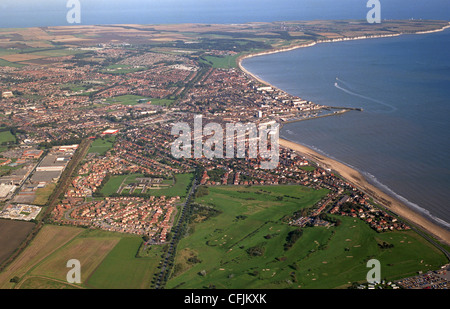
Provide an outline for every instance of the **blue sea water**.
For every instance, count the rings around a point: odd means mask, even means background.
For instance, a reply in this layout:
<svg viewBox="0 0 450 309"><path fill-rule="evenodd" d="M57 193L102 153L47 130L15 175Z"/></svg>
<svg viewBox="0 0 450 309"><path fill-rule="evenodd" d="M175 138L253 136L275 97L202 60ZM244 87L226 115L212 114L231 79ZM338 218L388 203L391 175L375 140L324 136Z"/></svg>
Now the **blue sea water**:
<svg viewBox="0 0 450 309"><path fill-rule="evenodd" d="M450 61L448 53L450 46L450 28L442 32L426 34L320 44L287 52L246 59L243 63L244 67L268 82L290 93L320 104L335 106L362 107L364 112L353 111L343 115L287 124L280 133L282 137L309 146L362 172L368 180L390 194L397 197L411 207L429 216L445 227L450 228Z"/></svg>

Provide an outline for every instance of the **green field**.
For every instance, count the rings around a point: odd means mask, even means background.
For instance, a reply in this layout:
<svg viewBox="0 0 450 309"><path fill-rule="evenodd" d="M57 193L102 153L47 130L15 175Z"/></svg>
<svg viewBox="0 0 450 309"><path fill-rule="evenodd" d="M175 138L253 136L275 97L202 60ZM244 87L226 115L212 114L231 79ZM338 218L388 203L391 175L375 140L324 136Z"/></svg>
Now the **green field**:
<svg viewBox="0 0 450 309"><path fill-rule="evenodd" d="M89 153L97 153L100 155L104 155L106 152L112 148L116 138L115 134L104 138L97 138L92 144L88 152Z"/></svg>
<svg viewBox="0 0 450 309"><path fill-rule="evenodd" d="M0 132L0 146L2 143L9 142L14 142L16 139L14 135L9 131L2 131L4 132Z"/></svg>
<svg viewBox="0 0 450 309"><path fill-rule="evenodd" d="M14 67L19 68L24 66L23 64L11 62L3 59L0 59L0 67L3 66L10 67Z"/></svg>
<svg viewBox="0 0 450 309"><path fill-rule="evenodd" d="M20 258L14 261L10 268L0 274L0 284L3 288L40 289L94 288L100 289L111 288L150 288L153 275L157 273L163 247L159 246L153 246L144 252L143 257L136 257L143 241L141 236L96 230L60 226L46 225L38 234L29 247L25 250ZM65 279L69 269L66 262L71 259L76 259L80 261L81 269L81 284L71 284ZM10 283L9 278L17 278L17 283Z"/></svg>
<svg viewBox="0 0 450 309"><path fill-rule="evenodd" d="M207 60L208 63L212 65L213 68L222 68L226 69L231 68L237 68L237 63L236 61L240 54L236 54L236 55L220 57L214 56L207 56L203 57Z"/></svg>
<svg viewBox="0 0 450 309"><path fill-rule="evenodd" d="M143 177L143 175L141 174L132 174L130 175L119 175L111 177L102 189L100 192L106 196L111 196L111 195L116 193L123 182L123 184L128 184L134 182L137 177Z"/></svg>
<svg viewBox="0 0 450 309"><path fill-rule="evenodd" d="M176 174L175 177L175 184L171 187L159 189L151 189L147 190L146 194L150 196L166 196L170 197L177 196L184 197L187 193L187 186L191 183L193 175L191 174ZM110 196L116 193L122 183L127 184L134 182L137 177L143 177L143 174L133 174L129 175L122 175L112 176L102 189L101 192L104 196Z"/></svg>
<svg viewBox="0 0 450 309"><path fill-rule="evenodd" d="M7 150L7 148L6 144L10 142L14 142L16 141L16 137L9 131L2 131L4 132L0 132L0 152Z"/></svg>
<svg viewBox="0 0 450 309"><path fill-rule="evenodd" d="M113 104L132 105L136 105L141 103L137 102L142 99L148 99L148 98L136 95L122 95L124 96L119 96L111 98L106 99L106 103Z"/></svg>
<svg viewBox="0 0 450 309"><path fill-rule="evenodd" d="M164 106L169 106L176 100L168 99L164 99L152 98L151 100L150 98L152 106L153 105Z"/></svg>
<svg viewBox="0 0 450 309"><path fill-rule="evenodd" d="M87 282L88 287L107 289L126 289L149 288L151 280L161 259L157 255L153 255L143 258L137 258L136 255L142 242L142 238L130 236L121 238L118 244L113 248L95 271L90 277Z"/></svg>
<svg viewBox="0 0 450 309"><path fill-rule="evenodd" d="M61 48L57 49L34 49L26 50L27 53L30 53L34 55L39 55L47 57L60 57L78 54L84 53L88 52L87 51L71 49Z"/></svg>
<svg viewBox="0 0 450 309"><path fill-rule="evenodd" d="M204 221L197 217L188 232L189 236L181 240L177 250L174 269L166 288L203 288L207 287L244 289L253 288L283 289L288 288L342 288L358 281L364 282L368 271L366 264L369 259L376 258L381 262L381 278L393 279L414 274L420 270L424 271L438 268L446 262L446 257L413 231L378 233L373 230L363 221L349 217L335 216L342 221L339 226L303 228L303 234L287 252L284 247L288 233L297 229L279 221L282 217L302 208L311 206L327 193L323 191L315 191L299 186L254 187L209 187L209 194L195 200L196 202L212 207L221 213ZM382 249L377 245L384 242L394 244L394 248ZM249 254L256 248L260 255Z"/></svg>
<svg viewBox="0 0 450 309"><path fill-rule="evenodd" d="M103 73L112 74L126 74L141 71L146 69L143 67L134 67L130 65L120 64L114 64L108 66L104 69L102 71Z"/></svg>

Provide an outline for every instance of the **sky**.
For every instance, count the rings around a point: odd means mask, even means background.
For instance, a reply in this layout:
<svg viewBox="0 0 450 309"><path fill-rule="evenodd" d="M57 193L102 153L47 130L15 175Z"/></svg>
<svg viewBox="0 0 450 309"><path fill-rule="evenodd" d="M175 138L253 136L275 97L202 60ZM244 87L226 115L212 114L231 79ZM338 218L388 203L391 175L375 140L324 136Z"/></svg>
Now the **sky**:
<svg viewBox="0 0 450 309"><path fill-rule="evenodd" d="M368 11L367 0L79 0L81 7L81 24L103 24L138 23L145 24L168 23L242 23L254 21L277 21L323 19L364 19ZM69 10L66 6L69 0L0 0L0 27L17 27L67 25L66 15ZM397 19L421 18L426 19L441 19L450 20L450 0L380 0L382 11L382 18Z"/></svg>

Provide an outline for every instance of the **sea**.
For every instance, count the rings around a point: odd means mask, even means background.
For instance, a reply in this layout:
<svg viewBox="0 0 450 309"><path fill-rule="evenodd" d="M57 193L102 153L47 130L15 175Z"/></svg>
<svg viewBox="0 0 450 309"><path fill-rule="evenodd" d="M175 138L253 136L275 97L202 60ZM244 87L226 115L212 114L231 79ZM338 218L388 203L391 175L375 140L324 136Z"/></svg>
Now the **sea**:
<svg viewBox="0 0 450 309"><path fill-rule="evenodd" d="M359 170L369 181L450 230L450 60L448 53L450 46L450 29L437 33L321 44L292 51L247 59L243 63L245 68L272 84L292 94L322 105L357 107L363 108L363 112L352 111L343 115L295 123L283 126L281 137L303 144ZM332 20L365 19L369 9L365 0L128 0L77 0L81 7L81 25L124 24L153 24L204 23L229 24L299 20ZM0 0L0 28L25 27L68 26L67 15L75 0ZM381 0L381 19L423 19L450 20L450 0L413 1L409 0Z"/></svg>
<svg viewBox="0 0 450 309"><path fill-rule="evenodd" d="M374 185L450 230L450 58L448 52L450 45L450 29L434 33L405 35L394 37L318 44L314 46L291 51L246 59L243 63L244 67L262 79L287 92L318 104L330 106L359 107L364 111L352 111L342 115L298 122L285 125L280 132L281 137L302 144L358 170Z"/></svg>

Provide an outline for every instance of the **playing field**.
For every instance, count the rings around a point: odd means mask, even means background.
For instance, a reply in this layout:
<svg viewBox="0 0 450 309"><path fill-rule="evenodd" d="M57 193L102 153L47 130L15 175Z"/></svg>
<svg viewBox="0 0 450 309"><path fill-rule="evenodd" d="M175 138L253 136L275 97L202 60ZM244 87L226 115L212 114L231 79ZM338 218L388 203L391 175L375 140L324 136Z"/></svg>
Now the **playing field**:
<svg viewBox="0 0 450 309"><path fill-rule="evenodd" d="M356 281L365 281L367 272L366 263L371 258L379 259L382 267L380 276L389 279L437 268L446 262L445 257L413 231L399 232L377 233L361 220L348 217L334 217L341 220L340 226L303 228L303 234L288 251L284 249L288 233L297 229L280 222L282 217L302 208L311 206L325 195L326 191L315 191L298 186L263 187L209 187L209 194L197 199L198 203L212 207L221 213L202 222L192 225L188 237L181 240L177 252L173 274L166 288L198 288L207 287L244 289L249 288L266 288L270 289L293 288L333 288L344 287ZM385 242L394 245L389 249L382 249L377 245ZM422 252L421 257L417 257L417 252Z"/></svg>
<svg viewBox="0 0 450 309"><path fill-rule="evenodd" d="M237 67L237 63L236 61L240 54L236 54L236 55L220 57L212 56L205 56L205 58L211 65L212 63L213 68L225 68L223 69L235 68Z"/></svg>
<svg viewBox="0 0 450 309"><path fill-rule="evenodd" d="M4 132L0 132L0 146L2 143L13 142L16 140L16 139L14 135L12 135L10 131L2 131Z"/></svg>
<svg viewBox="0 0 450 309"><path fill-rule="evenodd" d="M169 99L161 99L153 98L151 99L150 100L152 105L165 106L170 106L174 101L175 100Z"/></svg>
<svg viewBox="0 0 450 309"><path fill-rule="evenodd" d="M139 101L139 100L148 99L148 98L142 96L134 95L121 95L123 96L119 96L107 99L106 102L112 104L131 105L135 105L140 104Z"/></svg>
<svg viewBox="0 0 450 309"><path fill-rule="evenodd" d="M176 174L175 177L175 182L172 187L157 189L148 189L145 194L147 194L150 196L162 196L162 195L170 197L178 196L182 197L186 196L187 192L187 186L191 183L193 175L191 174ZM101 193L108 197L117 192L122 183L126 184L134 182L137 177L143 177L143 174L133 174L129 175L122 175L112 176L102 189ZM123 194L126 192L122 192Z"/></svg>
<svg viewBox="0 0 450 309"><path fill-rule="evenodd" d="M115 141L116 137L117 136L113 135L105 138L98 138L92 143L88 153L97 153L100 155L104 155L107 151L111 149Z"/></svg>

